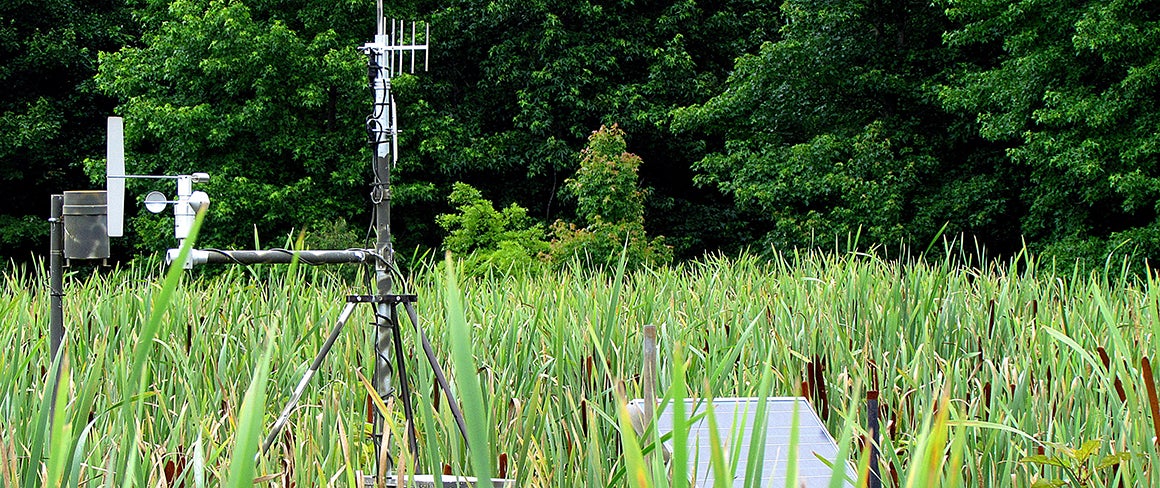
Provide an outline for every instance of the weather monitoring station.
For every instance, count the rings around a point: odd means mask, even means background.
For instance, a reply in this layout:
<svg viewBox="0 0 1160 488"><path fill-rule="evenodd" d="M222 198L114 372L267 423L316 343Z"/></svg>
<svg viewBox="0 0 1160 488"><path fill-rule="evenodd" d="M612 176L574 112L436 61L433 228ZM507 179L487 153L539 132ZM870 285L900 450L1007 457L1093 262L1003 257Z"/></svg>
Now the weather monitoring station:
<svg viewBox="0 0 1160 488"><path fill-rule="evenodd" d="M373 214L371 226L376 238L373 248L322 250L267 249L235 250L196 248L191 241L198 215L211 207L211 195L196 188L213 177L205 172L171 175L132 174L126 171L123 119L115 117L108 118L105 191L67 191L51 197L49 282L51 298L49 332L51 353L56 357L68 335L63 314L63 268L72 260L107 260L110 256L110 238L124 236L126 180L145 180L174 185L172 197L158 188L140 197L145 209L153 213L173 211L173 235L178 245L166 252L167 263L187 269L203 265L239 265L298 263L310 265L349 264L368 266L374 281L367 293L334 298L342 305L326 337L265 436L256 456L266 455L295 412L298 403L344 329L362 303L373 313L373 344L368 346L374 366L371 384L379 404L390 398L402 403L406 426L401 431L415 466L398 466L389 453L391 422L377 408L367 435L375 450L375 474L361 477L360 483L367 486L479 486L477 479L439 473L441 465L430 467L435 476L421 474L416 418L407 372L403 314L413 331L409 336L421 348L439 389L443 394L467 449L467 426L457 400L416 312L417 295L401 293L401 276L395 265L391 229L391 172L399 157L397 107L391 92L392 77L429 68L430 28L426 22L405 22L385 19L381 0L377 4L377 25L373 40L358 48L366 57L372 102L366 121L371 168L369 200ZM763 466L751 468L762 483L785 484L786 462L799 466L802 484L828 487L831 474L847 465L834 459L838 451L832 438L804 398L720 399L706 403L690 401L686 409L700 416L709 405L726 421L716 431L703 421L694 422L688 433L688 444L694 448L688 467L696 486L708 486L710 434L743 443L761 445ZM654 424L666 435L671 435L674 415L662 405ZM762 432L745 428L754 424L756 415L768 419L762 424L779 427ZM512 486L515 480L493 478L488 485ZM55 398L59 373L57 369L51 392ZM653 408L646 408L648 421L653 421ZM787 427L796 421L798 429Z"/></svg>
<svg viewBox="0 0 1160 488"><path fill-rule="evenodd" d="M189 249L182 258L182 247L191 234L198 213L210 207L211 198L206 192L195 190L195 185L209 182L211 175L200 172L177 175L142 175L126 173L123 120L117 116L108 118L106 191L67 191L51 197L50 226L50 350L55 357L66 336L63 313L63 267L71 260L104 260L110 257L110 238L123 236L126 179L171 180L177 185L174 198L156 190L144 195L143 202L147 210L155 214L173 208L175 248L167 250L166 259L187 269L206 264L271 264L296 262L311 265L336 264L361 264L373 267L374 287L365 294L345 296L345 303L328 335L262 443L258 456L267 452L295 410L296 405L359 304L369 304L374 316L373 386L380 399L399 398L405 410L407 441L412 453L418 453L414 413L407 376L399 307L408 319L466 443L466 428L461 410L429 340L421 327L415 307L417 295L396 293L396 271L391 236L391 171L398 159L399 126L396 105L391 92L391 77L427 68L430 31L428 23L389 20L383 16L381 0L377 5L377 27L373 40L358 48L367 57L369 85L373 95L372 110L366 120L373 178L369 198L373 212L374 248L331 250L249 250ZM367 476L367 484L382 481L389 487L403 482L395 477L393 462L384 452L388 425L377 410L369 437L375 446L378 476ZM476 484L474 479L445 475L443 485ZM434 486L435 481L415 475L406 481L421 486ZM495 486L503 486L511 480L494 479Z"/></svg>

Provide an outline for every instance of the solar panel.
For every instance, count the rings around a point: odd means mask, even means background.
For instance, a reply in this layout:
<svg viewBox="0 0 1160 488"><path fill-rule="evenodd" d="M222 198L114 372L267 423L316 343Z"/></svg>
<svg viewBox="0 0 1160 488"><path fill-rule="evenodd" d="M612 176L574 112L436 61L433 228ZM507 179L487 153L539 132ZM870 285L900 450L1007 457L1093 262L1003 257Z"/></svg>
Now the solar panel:
<svg viewBox="0 0 1160 488"><path fill-rule="evenodd" d="M759 404L763 399L766 403L765 450L759 487L784 487L789 459L796 460L798 486L809 488L828 487L835 470L820 460L824 459L835 467L842 466L848 478L841 486L852 487L850 479L856 479L856 474L846 460L837 460L838 448L834 440L804 397L773 397L769 398L718 398L711 400L718 429L718 437L727 456L740 443L735 471L731 476L734 487L744 487L748 453L753 440L753 427ZM685 399L685 414L696 420L689 424L687 472L697 487L713 486L714 475L710 466L710 442L708 417L700 415L706 411L708 402L697 399ZM667 406L656 413L660 435L665 435L673 431L673 413ZM798 407L798 437L796 452L790 451L790 437L795 403ZM630 402L638 407L643 406L643 399ZM671 440L665 444L671 450Z"/></svg>

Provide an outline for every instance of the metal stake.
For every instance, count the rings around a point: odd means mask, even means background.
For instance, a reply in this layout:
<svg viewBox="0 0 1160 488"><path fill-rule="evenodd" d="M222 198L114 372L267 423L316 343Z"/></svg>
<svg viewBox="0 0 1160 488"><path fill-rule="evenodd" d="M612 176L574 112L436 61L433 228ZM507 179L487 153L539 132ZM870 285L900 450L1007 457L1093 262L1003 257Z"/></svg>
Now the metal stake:
<svg viewBox="0 0 1160 488"><path fill-rule="evenodd" d="M51 354L50 360L53 365L51 376L51 400L49 410L49 419L53 418L63 359L60 353L65 332L63 322L63 269L64 230L63 215L64 197L60 194L55 194L51 196L50 215L50 248L49 259L50 313L50 325L49 329Z"/></svg>
<svg viewBox="0 0 1160 488"><path fill-rule="evenodd" d="M879 392L876 390L870 390L867 395L867 429L870 436L870 457L869 461L870 469L868 484L868 488L881 488L881 483L880 472L878 464L879 456Z"/></svg>

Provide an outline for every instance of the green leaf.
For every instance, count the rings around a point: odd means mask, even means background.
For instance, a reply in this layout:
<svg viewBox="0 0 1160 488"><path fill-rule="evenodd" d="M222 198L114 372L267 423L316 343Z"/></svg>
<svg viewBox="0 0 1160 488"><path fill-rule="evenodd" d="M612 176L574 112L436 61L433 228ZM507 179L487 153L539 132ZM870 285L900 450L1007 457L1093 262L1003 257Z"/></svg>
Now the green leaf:
<svg viewBox="0 0 1160 488"><path fill-rule="evenodd" d="M1131 459L1132 454L1128 452L1121 452L1112 454L1102 457L1095 467L1096 472L1097 471L1103 470L1127 461Z"/></svg>
<svg viewBox="0 0 1160 488"><path fill-rule="evenodd" d="M258 453L266 407L266 385L268 381L270 369L270 358L274 340L269 338L264 350L255 366L251 382L244 395L239 416L234 448L231 458L227 486L231 488L252 486L255 476ZM270 337L276 337L277 333L272 333Z"/></svg>
<svg viewBox="0 0 1160 488"><path fill-rule="evenodd" d="M625 457L627 472L627 476L631 486L635 488L645 488L651 486L651 484L639 441L633 428L626 402L622 395L618 394L617 405L617 413L619 429Z"/></svg>
<svg viewBox="0 0 1160 488"><path fill-rule="evenodd" d="M460 394L460 399L467 429L468 451L474 473L479 480L491 479L491 449L488 430L491 424L488 413L488 406L483 397L473 354L472 329L467 320L453 260L448 252L445 258L444 302L446 309L446 318L451 340L451 355L454 380Z"/></svg>
<svg viewBox="0 0 1160 488"><path fill-rule="evenodd" d="M724 455L722 440L719 434L718 424L711 399L712 398L708 398L705 404L707 421L709 429L710 469L712 472L715 486L728 486L734 474L728 470ZM797 407L795 403L794 416L796 422ZM705 396L711 397L706 388ZM787 474L787 484L790 484L790 478ZM790 438L796 439L792 434Z"/></svg>
<svg viewBox="0 0 1160 488"><path fill-rule="evenodd" d="M1063 459L1056 457L1050 457L1043 455L1035 455L1022 458L1019 462L1049 466L1056 466L1066 468L1067 466Z"/></svg>
<svg viewBox="0 0 1160 488"><path fill-rule="evenodd" d="M1089 440L1083 443L1081 447L1074 452L1075 459L1080 463L1084 463L1094 454L1100 449L1101 442L1098 438L1093 440Z"/></svg>

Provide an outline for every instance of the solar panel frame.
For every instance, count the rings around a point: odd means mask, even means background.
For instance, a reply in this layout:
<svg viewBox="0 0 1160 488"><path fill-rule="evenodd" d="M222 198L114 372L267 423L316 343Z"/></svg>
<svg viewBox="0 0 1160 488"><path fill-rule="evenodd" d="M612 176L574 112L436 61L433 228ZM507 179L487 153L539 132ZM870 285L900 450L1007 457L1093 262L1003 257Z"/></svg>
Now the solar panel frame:
<svg viewBox="0 0 1160 488"><path fill-rule="evenodd" d="M832 465L845 467L846 479L841 486L852 488L856 474L848 460L837 460L838 448L835 441L805 397L742 397L738 398L714 398L712 403L718 429L718 436L727 455L736 447L735 439L740 436L733 487L744 487L748 453L758 404L762 400L766 401L765 451L760 486L784 487L785 483L794 405L798 407L798 440L796 457L798 485L808 488L829 487L835 469L820 460L824 459ZM688 442L689 450L687 470L696 487L713 486L713 474L710 468L709 426L707 417L701 414L707 411L708 400L700 399L685 399L686 411L690 419L699 418L689 424ZM656 422L661 437L673 431L673 416L668 402L658 405ZM629 403L639 407L643 405L643 400L637 399ZM671 439L664 444L671 451Z"/></svg>

